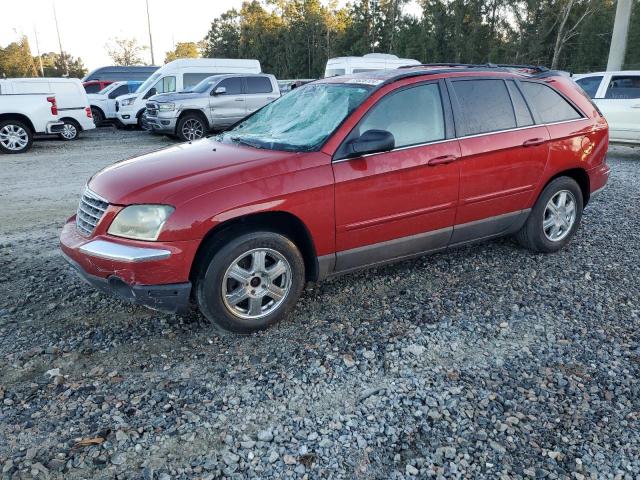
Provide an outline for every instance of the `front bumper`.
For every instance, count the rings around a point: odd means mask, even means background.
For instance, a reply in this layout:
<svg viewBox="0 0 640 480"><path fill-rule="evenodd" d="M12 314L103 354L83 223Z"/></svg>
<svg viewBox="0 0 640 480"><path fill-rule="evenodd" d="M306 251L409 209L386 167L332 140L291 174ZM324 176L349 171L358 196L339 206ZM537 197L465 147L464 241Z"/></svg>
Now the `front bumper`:
<svg viewBox="0 0 640 480"><path fill-rule="evenodd" d="M176 313L183 313L189 309L191 286L189 279L190 268L197 248L197 242L190 241L172 242L138 242L101 235L88 238L78 233L75 229L75 215L64 225L60 239L60 246L64 256L82 279L99 290L129 301L158 310Z"/></svg>
<svg viewBox="0 0 640 480"><path fill-rule="evenodd" d="M150 116L145 113L143 116L143 121L147 128L155 132L162 133L175 133L177 118L165 118L158 116Z"/></svg>
<svg viewBox="0 0 640 480"><path fill-rule="evenodd" d="M125 109L121 106L116 114L117 120L125 125L136 125L138 120L136 116L136 112L132 109L127 108Z"/></svg>

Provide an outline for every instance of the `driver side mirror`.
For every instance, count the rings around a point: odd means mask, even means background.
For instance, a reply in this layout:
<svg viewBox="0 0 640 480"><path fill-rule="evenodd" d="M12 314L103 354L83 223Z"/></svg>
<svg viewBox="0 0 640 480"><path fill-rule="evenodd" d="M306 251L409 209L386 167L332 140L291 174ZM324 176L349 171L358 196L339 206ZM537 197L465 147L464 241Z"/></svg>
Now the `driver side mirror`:
<svg viewBox="0 0 640 480"><path fill-rule="evenodd" d="M367 154L377 153L392 150L395 146L395 138L391 132L384 130L378 130L372 129L365 132L359 137L348 142L347 147L347 157L350 158L360 156Z"/></svg>
<svg viewBox="0 0 640 480"><path fill-rule="evenodd" d="M214 96L217 95L221 95L226 93L226 87L220 86L222 87L216 87L212 93Z"/></svg>
<svg viewBox="0 0 640 480"><path fill-rule="evenodd" d="M153 87L145 94L144 99L147 99L152 96L157 94L157 91L155 87Z"/></svg>

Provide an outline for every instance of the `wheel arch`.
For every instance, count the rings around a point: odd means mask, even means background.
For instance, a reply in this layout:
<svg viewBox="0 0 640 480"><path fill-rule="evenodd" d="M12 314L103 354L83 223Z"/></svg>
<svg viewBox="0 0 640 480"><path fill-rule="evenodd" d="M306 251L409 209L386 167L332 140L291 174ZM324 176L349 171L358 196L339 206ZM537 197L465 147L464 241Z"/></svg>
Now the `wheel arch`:
<svg viewBox="0 0 640 480"><path fill-rule="evenodd" d="M315 246L311 235L305 224L296 216L289 212L283 211L268 211L255 213L230 219L218 224L208 231L201 241L191 267L190 278L193 282L203 266L204 256L210 246L223 243L232 236L261 229L283 234L293 241L299 249L303 257L305 266L305 276L307 281L317 281L319 270Z"/></svg>
<svg viewBox="0 0 640 480"><path fill-rule="evenodd" d="M178 124L185 116L189 114L193 114L199 116L204 122L205 127L208 129L211 129L209 120L206 115L202 110L194 108L189 108L181 111L176 122L176 132Z"/></svg>
<svg viewBox="0 0 640 480"><path fill-rule="evenodd" d="M571 178L577 182L580 188L583 196L583 205L586 206L590 198L590 181L589 176L586 170L582 168L573 168L558 172L547 181L542 190L550 183L557 178L565 176Z"/></svg>
<svg viewBox="0 0 640 480"><path fill-rule="evenodd" d="M90 105L90 108L93 109L98 110L100 112L104 119L106 119L106 116L104 110L100 107L96 105Z"/></svg>
<svg viewBox="0 0 640 480"><path fill-rule="evenodd" d="M36 133L34 126L30 119L25 115L17 113L4 113L0 115L0 122L8 120L15 120L19 121L23 123L30 129L32 134Z"/></svg>

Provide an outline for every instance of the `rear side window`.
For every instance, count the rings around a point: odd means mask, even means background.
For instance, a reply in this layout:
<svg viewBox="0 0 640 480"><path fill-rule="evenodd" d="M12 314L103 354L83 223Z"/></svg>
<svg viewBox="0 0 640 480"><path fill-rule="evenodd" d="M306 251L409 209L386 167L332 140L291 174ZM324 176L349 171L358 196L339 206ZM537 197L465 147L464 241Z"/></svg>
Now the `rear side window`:
<svg viewBox="0 0 640 480"><path fill-rule="evenodd" d="M575 80L576 82L585 92L591 98L595 97L598 89L603 78L603 76L594 76L590 77L587 77Z"/></svg>
<svg viewBox="0 0 640 480"><path fill-rule="evenodd" d="M223 80L218 84L216 88L223 87L226 89L225 95L237 95L243 93L242 81L241 77L232 77Z"/></svg>
<svg viewBox="0 0 640 480"><path fill-rule="evenodd" d="M464 121L461 136L478 134L515 128L517 125L514 110L506 84L503 80L483 79L477 80L452 81L452 83Z"/></svg>
<svg viewBox="0 0 640 480"><path fill-rule="evenodd" d="M517 87L512 81L508 81L507 84L511 98L518 127L521 127L533 125L533 119L524 99L521 93Z"/></svg>
<svg viewBox="0 0 640 480"><path fill-rule="evenodd" d="M525 81L521 83L522 88L530 103L541 118L542 123L551 123L572 120L581 118L581 116L573 106L559 94L549 86L543 84Z"/></svg>
<svg viewBox="0 0 640 480"><path fill-rule="evenodd" d="M640 76L613 76L607 88L605 96L606 99L636 99L640 98Z"/></svg>
<svg viewBox="0 0 640 480"><path fill-rule="evenodd" d="M266 77L246 77L247 90L247 94L271 93L273 91L270 79Z"/></svg>
<svg viewBox="0 0 640 480"><path fill-rule="evenodd" d="M396 148L442 140L445 138L445 128L442 102L439 88L437 84L428 84L406 89L387 95L374 105L362 122L359 124L357 134L361 135L365 132L372 129L389 131L394 135Z"/></svg>

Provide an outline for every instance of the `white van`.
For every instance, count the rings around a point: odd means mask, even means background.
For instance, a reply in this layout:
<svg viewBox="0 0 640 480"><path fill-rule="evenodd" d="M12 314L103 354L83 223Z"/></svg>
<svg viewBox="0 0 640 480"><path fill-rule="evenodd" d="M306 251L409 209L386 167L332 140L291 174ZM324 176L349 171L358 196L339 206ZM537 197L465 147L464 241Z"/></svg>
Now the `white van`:
<svg viewBox="0 0 640 480"><path fill-rule="evenodd" d="M79 135L81 131L88 130L95 128L88 97L80 80L67 78L13 78L0 80L0 92L4 94L52 94L56 98L59 120L64 122L64 127L58 136L65 140L75 140Z"/></svg>
<svg viewBox="0 0 640 480"><path fill-rule="evenodd" d="M324 77L330 77L370 71L390 69L396 69L402 66L415 65L422 63L414 59L399 58L395 55L378 53L371 53L360 57L338 57L329 59L326 66Z"/></svg>
<svg viewBox="0 0 640 480"><path fill-rule="evenodd" d="M215 74L224 73L261 73L261 68L258 60L242 59L222 59L201 58L197 59L179 59L168 63L156 71L136 90L135 94L118 97L116 101L116 115L120 123L124 125L136 125L141 126L143 113L145 109L146 101L151 96L162 93L177 92L190 89L206 78Z"/></svg>

